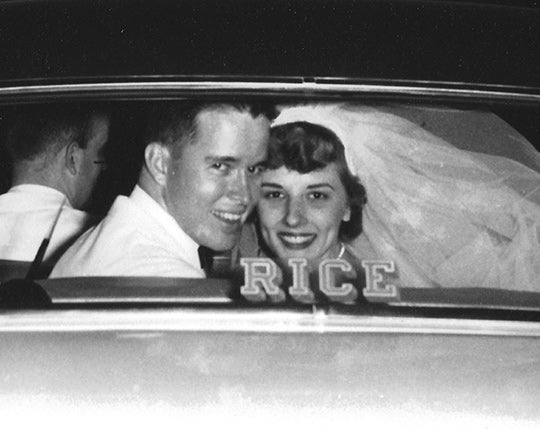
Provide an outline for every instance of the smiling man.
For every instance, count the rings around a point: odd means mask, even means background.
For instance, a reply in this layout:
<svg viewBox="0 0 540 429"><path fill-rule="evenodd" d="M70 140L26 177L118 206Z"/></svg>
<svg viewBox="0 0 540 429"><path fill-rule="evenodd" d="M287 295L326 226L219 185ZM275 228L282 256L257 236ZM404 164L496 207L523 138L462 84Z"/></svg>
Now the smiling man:
<svg viewBox="0 0 540 429"><path fill-rule="evenodd" d="M81 237L59 262L53 272L52 277L109 275L114 276L144 276L205 277L200 264L198 250L202 246L218 251L231 250L238 241L242 226L258 200L260 192L260 175L267 156L267 146L272 109L248 104L201 104L173 102L161 103L150 111L143 164L138 183L129 198L122 196L117 197L109 213L98 226Z"/></svg>

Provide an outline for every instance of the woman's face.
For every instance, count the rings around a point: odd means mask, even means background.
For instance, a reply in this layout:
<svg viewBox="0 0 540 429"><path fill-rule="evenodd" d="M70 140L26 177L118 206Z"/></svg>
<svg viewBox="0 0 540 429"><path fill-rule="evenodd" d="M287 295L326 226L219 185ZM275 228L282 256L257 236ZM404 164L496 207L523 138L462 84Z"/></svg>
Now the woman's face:
<svg viewBox="0 0 540 429"><path fill-rule="evenodd" d="M280 258L302 257L311 260L337 257L340 246L338 236L339 228L342 221L349 221L350 215L347 194L338 174L336 164L332 163L321 169L304 174L282 167L278 169L264 171L262 178L262 190L258 210L262 235L269 248Z"/></svg>

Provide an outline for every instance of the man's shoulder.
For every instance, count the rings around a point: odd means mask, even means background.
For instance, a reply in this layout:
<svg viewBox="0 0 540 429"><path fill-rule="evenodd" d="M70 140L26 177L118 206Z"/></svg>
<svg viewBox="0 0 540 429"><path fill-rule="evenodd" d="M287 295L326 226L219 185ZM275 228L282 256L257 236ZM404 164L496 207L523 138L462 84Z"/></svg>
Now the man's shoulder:
<svg viewBox="0 0 540 429"><path fill-rule="evenodd" d="M69 252L74 254L83 252L88 253L93 251L104 252L109 252L120 251L128 245L130 241L140 242L145 240L139 236L145 236L144 230L138 221L137 211L132 208L127 197L121 196L116 199L107 215L96 225L88 230L82 235L77 240L69 250Z"/></svg>
<svg viewBox="0 0 540 429"><path fill-rule="evenodd" d="M93 276L157 276L180 277L204 277L203 271L193 266L178 253L176 247L171 245L166 237L154 230L155 226L149 218L139 211L137 206L126 197L117 197L106 217L97 225L86 232L72 245L59 261L50 277Z"/></svg>
<svg viewBox="0 0 540 429"><path fill-rule="evenodd" d="M42 206L40 195L34 192L21 192L18 187L12 187L7 192L0 194L0 211L3 213L15 213L21 211L33 210L37 206ZM57 207L61 207L59 203Z"/></svg>
<svg viewBox="0 0 540 429"><path fill-rule="evenodd" d="M143 276L204 278L204 272L197 267L193 266L179 255L162 245L157 241L140 234L117 235L113 237L104 237L99 225L82 235L69 250L63 256L53 270L51 277L106 276Z"/></svg>

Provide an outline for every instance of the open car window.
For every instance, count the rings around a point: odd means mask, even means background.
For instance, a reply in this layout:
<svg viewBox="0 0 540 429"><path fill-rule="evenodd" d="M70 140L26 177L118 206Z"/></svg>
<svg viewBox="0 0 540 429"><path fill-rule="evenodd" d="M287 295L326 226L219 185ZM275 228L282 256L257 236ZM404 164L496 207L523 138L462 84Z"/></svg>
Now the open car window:
<svg viewBox="0 0 540 429"><path fill-rule="evenodd" d="M346 243L346 257L337 254L318 261L315 269L308 273L309 258L284 261L267 251L255 214L246 224L239 243L232 251L214 255L214 268L206 280L181 278L141 271L128 276L76 273L47 278L54 266L43 263L34 275L56 304L107 303L254 303L303 305L317 303L357 306L382 303L398 306L439 306L538 310L540 306L540 168L538 116L539 108L532 103L457 102L435 103L352 97L348 99L289 97L264 97L264 102L274 104L282 114L275 120L274 126L303 121L318 123L333 130L343 143L349 169L364 187L367 201L362 210L361 233ZM108 168L102 176L92 199L91 210L102 220L118 195L129 196L137 182L145 146L143 135L147 111L159 101L150 99L143 101L101 101L111 113L110 141L104 154ZM2 281L27 276L30 263L2 257ZM25 107L7 105L2 108L4 123L8 123L11 112ZM10 165L5 163L2 192L9 190ZM59 104L37 103L42 109L53 108ZM12 232L5 230L1 235L7 237Z"/></svg>

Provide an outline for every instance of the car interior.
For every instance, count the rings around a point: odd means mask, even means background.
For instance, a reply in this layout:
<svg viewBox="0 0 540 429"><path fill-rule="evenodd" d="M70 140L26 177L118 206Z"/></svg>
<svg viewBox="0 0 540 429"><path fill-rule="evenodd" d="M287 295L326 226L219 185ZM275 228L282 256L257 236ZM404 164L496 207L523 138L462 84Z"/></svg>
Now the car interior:
<svg viewBox="0 0 540 429"><path fill-rule="evenodd" d="M414 100L409 101L351 97L343 101L375 106L398 113L403 117L447 138L455 144L466 144L467 139L490 140L488 146L490 154L509 157L536 171L540 171L540 158L537 153L540 146L540 109L532 103L485 102L449 103L445 104ZM14 279L25 280L44 286L56 305L92 304L149 303L211 302L216 303L246 301L239 293L239 287L245 279L237 272L233 275L225 269L216 271L218 278L201 281L196 279L122 278L101 278L97 281L88 278L47 280L48 275L53 267L45 264L3 259L0 263L0 280L4 285ZM113 100L105 101L112 114L110 135L105 154L108 167L101 176L92 198L90 211L101 217L105 216L116 195L128 195L136 182L141 163L144 146L142 140L147 108L157 100ZM472 302L479 307L514 306L520 308L538 308L540 294L525 292L517 294L507 291L492 291L488 294L481 294L473 298L460 290L429 290L410 287L402 290L400 299L392 304L405 307L408 303L431 303L439 301L457 306ZM479 111L493 113L525 138L528 144L511 146L503 134L498 136L474 114ZM10 162L4 154L0 157L2 161L0 191L5 193L10 187ZM312 102L314 97L306 98L271 98L276 105L290 105ZM458 123L449 115L433 116L430 112L449 108L462 112ZM3 105L0 113L4 123L8 123L11 105ZM44 102L39 104L44 108L54 108L54 103ZM224 254L222 264L227 268L230 255ZM330 101L324 98L314 99L320 102Z"/></svg>

